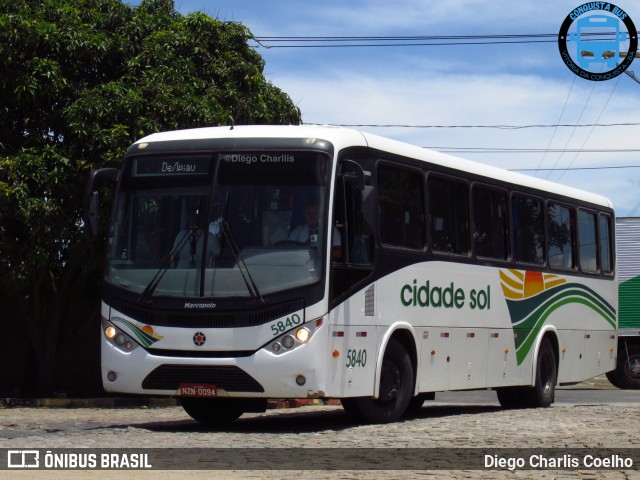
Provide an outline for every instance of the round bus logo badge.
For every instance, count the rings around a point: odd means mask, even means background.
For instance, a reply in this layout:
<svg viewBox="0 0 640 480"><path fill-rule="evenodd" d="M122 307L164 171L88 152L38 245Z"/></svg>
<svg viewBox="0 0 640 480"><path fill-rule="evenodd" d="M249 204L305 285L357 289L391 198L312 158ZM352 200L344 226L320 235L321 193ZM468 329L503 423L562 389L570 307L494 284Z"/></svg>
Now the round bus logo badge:
<svg viewBox="0 0 640 480"><path fill-rule="evenodd" d="M196 332L193 337L193 341L196 346L203 346L206 341L206 337L204 333L200 332Z"/></svg>
<svg viewBox="0 0 640 480"><path fill-rule="evenodd" d="M562 24L558 37L558 45L563 61L572 72L582 78L594 81L608 80L616 77L625 71L634 60L638 46L637 31L629 15L622 9L612 4L604 2L588 2L571 11Z"/></svg>

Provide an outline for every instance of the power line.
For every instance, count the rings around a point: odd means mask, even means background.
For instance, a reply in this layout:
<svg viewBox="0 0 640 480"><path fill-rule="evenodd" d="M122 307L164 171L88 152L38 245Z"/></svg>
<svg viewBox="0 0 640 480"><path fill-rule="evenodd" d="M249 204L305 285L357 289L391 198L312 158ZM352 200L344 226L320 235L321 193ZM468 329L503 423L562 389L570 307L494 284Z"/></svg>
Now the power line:
<svg viewBox="0 0 640 480"><path fill-rule="evenodd" d="M595 122L598 123L610 101L617 86L620 80L621 76L618 76L610 93ZM592 127L588 133L582 144L580 148L580 152L582 152L587 142L590 138L595 128L596 127ZM558 177L558 181L563 177L565 172L571 167L576 160L579 154L580 153L576 153L571 161L562 174Z"/></svg>
<svg viewBox="0 0 640 480"><path fill-rule="evenodd" d="M549 33L547 34L494 34L472 35L446 35L432 36L428 35L408 36L256 36L252 38L261 48L334 48L357 47L399 47L432 46L485 45L546 43L557 43L558 33ZM592 32L587 35L583 34L583 39L607 41L616 40L615 32Z"/></svg>
<svg viewBox="0 0 640 480"><path fill-rule="evenodd" d="M538 168L534 174L537 175L537 172L540 168L544 162L548 153L549 148L550 148L557 133L559 128L559 123L563 116L565 112L570 97L574 87L576 81L577 75L574 75L571 85L561 112L558 118L558 123L554 129L553 133L550 138L545 151L538 165Z"/></svg>
<svg viewBox="0 0 640 480"><path fill-rule="evenodd" d="M408 124L330 124L334 126L353 128L406 128L427 129L431 128L438 129L444 129L448 128L452 129L461 128L473 129L471 128L488 129L502 129L511 130L537 128L550 128L567 127L571 128L590 127L607 127L630 126L639 126L640 123L632 122L623 122L619 123L591 123L569 124L536 124L514 125L483 125L479 124L467 125L448 125ZM326 125L322 123L307 122L303 122L307 125Z"/></svg>
<svg viewBox="0 0 640 480"><path fill-rule="evenodd" d="M525 34L471 35L425 36L258 36L252 37L260 46L266 48L333 48L356 47L383 47L436 46L471 45L502 44L553 43L557 42L557 33L555 34Z"/></svg>
<svg viewBox="0 0 640 480"><path fill-rule="evenodd" d="M630 148L590 149L581 149L577 148L573 149L558 148L554 149L538 148L511 148L489 147L461 147L439 146L428 146L424 148L450 153L454 152L475 153L538 153L542 152L561 153L633 153L640 152L640 147L636 148ZM539 169L542 170L550 170L548 169ZM557 169L562 171L562 168Z"/></svg>
<svg viewBox="0 0 640 480"><path fill-rule="evenodd" d="M569 138L565 143L565 147L561 149L563 153L557 158L555 163L554 163L553 167L556 167L567 150L567 147L573 138L577 130L578 129L574 128ZM580 114L578 121L581 120L586 110L590 100L595 88L597 82L591 82L592 84L591 89ZM550 172L547 176L548 179L551 174Z"/></svg>
<svg viewBox="0 0 640 480"><path fill-rule="evenodd" d="M569 170L573 171L580 170L600 170L615 169L619 169L640 168L640 165L621 165L617 166L612 166L590 167L585 167L551 168L542 168L544 169L536 168L527 168L507 169L510 171L565 171Z"/></svg>

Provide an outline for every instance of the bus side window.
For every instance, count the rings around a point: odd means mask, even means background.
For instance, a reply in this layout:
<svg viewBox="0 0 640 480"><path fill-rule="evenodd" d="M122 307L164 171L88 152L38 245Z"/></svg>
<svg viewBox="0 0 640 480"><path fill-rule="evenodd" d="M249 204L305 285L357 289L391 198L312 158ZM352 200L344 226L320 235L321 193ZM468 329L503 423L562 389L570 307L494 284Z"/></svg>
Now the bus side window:
<svg viewBox="0 0 640 480"><path fill-rule="evenodd" d="M501 260L507 260L509 256L509 236L507 202L507 195L504 191L483 187L475 186L473 190L473 208L474 228L473 235L474 247L476 256Z"/></svg>
<svg viewBox="0 0 640 480"><path fill-rule="evenodd" d="M390 246L419 250L423 250L425 245L424 204L424 185L422 172L391 167L387 165L379 165L378 170L378 188L380 239L383 244Z"/></svg>
<svg viewBox="0 0 640 480"><path fill-rule="evenodd" d="M575 239L575 214L574 209L558 204L548 203L547 208L548 252L549 264L551 268L568 269L574 269L576 265L574 249Z"/></svg>
<svg viewBox="0 0 640 480"><path fill-rule="evenodd" d="M601 215L599 221L600 223L599 228L601 268L603 274L613 274L613 257L611 237L612 237L611 232L611 217L607 215Z"/></svg>
<svg viewBox="0 0 640 480"><path fill-rule="evenodd" d="M545 261L544 218L544 213L543 202L539 199L522 195L513 195L512 200L513 223L515 258L517 262L542 265Z"/></svg>
<svg viewBox="0 0 640 480"><path fill-rule="evenodd" d="M588 273L596 273L598 268L597 255L597 243L596 226L595 213L579 210L578 215L578 220L579 226L578 230L579 240L579 254L580 258L579 263L582 271Z"/></svg>
<svg viewBox="0 0 640 480"><path fill-rule="evenodd" d="M431 246L434 251L465 255L470 253L470 233L469 200L468 185L464 182L451 179L430 175L428 179L428 191L431 238Z"/></svg>
<svg viewBox="0 0 640 480"><path fill-rule="evenodd" d="M344 187L345 216L342 221L336 223L332 232L332 254L334 258L340 259L351 265L368 266L373 266L373 237L365 231L365 227L362 212L362 193L358 184L352 181L344 181ZM336 242L336 238L340 238L340 245Z"/></svg>

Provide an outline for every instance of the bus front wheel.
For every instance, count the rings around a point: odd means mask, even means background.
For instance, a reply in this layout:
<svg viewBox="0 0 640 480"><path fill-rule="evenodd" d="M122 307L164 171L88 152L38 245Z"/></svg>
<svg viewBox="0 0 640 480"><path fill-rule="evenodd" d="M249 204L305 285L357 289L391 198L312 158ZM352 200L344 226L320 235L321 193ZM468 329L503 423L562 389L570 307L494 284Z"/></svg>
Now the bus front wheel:
<svg viewBox="0 0 640 480"><path fill-rule="evenodd" d="M244 412L243 402L238 399L182 397L180 399L183 408L190 417L199 422L210 424L217 424L222 425L232 422L241 416Z"/></svg>
<svg viewBox="0 0 640 480"><path fill-rule="evenodd" d="M371 423L387 423L397 421L405 413L413 395L414 381L414 371L410 356L403 344L395 338L391 338L386 348L382 363L379 394L377 400L369 397L347 398L341 400L344 408L348 415L358 421L363 421Z"/></svg>

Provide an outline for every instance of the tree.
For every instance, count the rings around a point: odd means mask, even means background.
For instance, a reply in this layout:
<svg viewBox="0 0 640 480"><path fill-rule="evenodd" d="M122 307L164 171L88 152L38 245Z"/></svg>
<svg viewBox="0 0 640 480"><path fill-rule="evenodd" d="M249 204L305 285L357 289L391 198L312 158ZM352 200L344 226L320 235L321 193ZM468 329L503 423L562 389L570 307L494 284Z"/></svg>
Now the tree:
<svg viewBox="0 0 640 480"><path fill-rule="evenodd" d="M43 394L63 387L66 370L60 366L61 353L91 342L83 336L95 330L99 307L98 296L104 245L92 243L84 236L81 219L84 184L91 169L118 165L127 147L138 137L161 130L230 124L300 124L300 111L283 92L263 78L264 61L248 43L253 34L239 23L221 22L202 13L183 15L176 11L172 0L144 0L135 8L116 0L0 0L0 313L1 327L21 325L14 344L23 346L32 367L23 369L30 380L21 383L22 393ZM0 382L0 392L10 388ZM10 359L16 361L16 350Z"/></svg>

